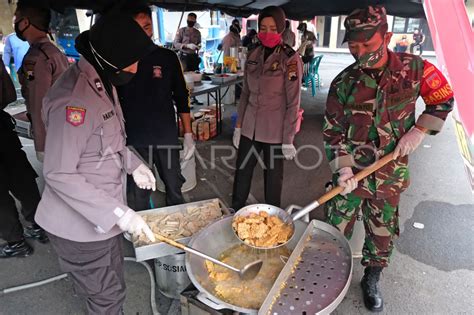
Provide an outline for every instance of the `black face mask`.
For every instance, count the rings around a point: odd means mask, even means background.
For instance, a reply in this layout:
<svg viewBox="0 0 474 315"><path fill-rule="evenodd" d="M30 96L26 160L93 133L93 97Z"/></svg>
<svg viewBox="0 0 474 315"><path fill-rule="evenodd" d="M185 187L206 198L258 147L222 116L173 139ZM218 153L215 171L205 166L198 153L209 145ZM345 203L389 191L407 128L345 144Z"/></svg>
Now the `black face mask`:
<svg viewBox="0 0 474 315"><path fill-rule="evenodd" d="M106 75L112 85L116 86L120 86L128 84L133 78L135 75L135 73L133 73L121 70L119 70L115 72L110 71L106 71Z"/></svg>
<svg viewBox="0 0 474 315"><path fill-rule="evenodd" d="M112 85L117 86L125 85L131 81L134 77L135 73L128 72L118 68L106 60L96 52L91 43L89 42L92 54L95 60L102 70L106 77ZM103 62L99 61L102 60Z"/></svg>
<svg viewBox="0 0 474 315"><path fill-rule="evenodd" d="M230 31L237 34L240 34L241 30L240 26L236 25L232 25L230 28Z"/></svg>
<svg viewBox="0 0 474 315"><path fill-rule="evenodd" d="M21 18L15 23L14 24L14 29L17 36L20 40L25 41L26 41L26 39L23 35L24 32L29 28L31 24L30 24L22 30L19 29L19 23L25 18Z"/></svg>
<svg viewBox="0 0 474 315"><path fill-rule="evenodd" d="M194 21L187 20L187 23L188 27L195 27L193 26L197 23Z"/></svg>

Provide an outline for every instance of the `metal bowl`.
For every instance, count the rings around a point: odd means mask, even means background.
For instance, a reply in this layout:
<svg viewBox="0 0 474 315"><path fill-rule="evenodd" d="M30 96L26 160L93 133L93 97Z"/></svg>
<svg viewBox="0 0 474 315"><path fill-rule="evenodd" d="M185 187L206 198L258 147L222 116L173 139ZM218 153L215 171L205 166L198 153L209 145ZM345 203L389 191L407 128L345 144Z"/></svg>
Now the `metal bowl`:
<svg viewBox="0 0 474 315"><path fill-rule="evenodd" d="M262 211L266 212L270 216L277 216L286 224L290 225L292 229L292 234L290 238L284 243L270 247L261 247L249 244L243 241L238 235L236 231L232 228L233 233L239 241L248 246L258 249L272 249L280 247L286 245L294 236L295 226L292 218L290 214L284 210L275 206L266 204L253 204L255 205L250 205L242 208L234 214L234 219L239 216L243 217L247 217L251 214L258 214Z"/></svg>
<svg viewBox="0 0 474 315"><path fill-rule="evenodd" d="M202 230L193 235L189 243L190 247L217 258L224 251L236 245L240 244L239 239L231 232L232 228L232 216L228 215L212 223ZM197 297L200 301L216 310L223 309L230 309L240 313L249 314L257 314L258 310L240 307L226 302L222 300L213 293L212 284L205 264L205 260L198 256L186 253L186 268L189 276L193 284L200 292ZM296 221L293 239L287 243L287 248L292 251L296 246L307 226L305 222Z"/></svg>

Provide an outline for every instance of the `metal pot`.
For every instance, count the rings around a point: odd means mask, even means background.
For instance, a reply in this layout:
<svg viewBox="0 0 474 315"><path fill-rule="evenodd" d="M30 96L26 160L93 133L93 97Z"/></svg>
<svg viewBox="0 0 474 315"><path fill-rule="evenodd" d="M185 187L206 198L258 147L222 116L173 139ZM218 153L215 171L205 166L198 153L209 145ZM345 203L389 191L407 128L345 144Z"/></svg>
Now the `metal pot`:
<svg viewBox="0 0 474 315"><path fill-rule="evenodd" d="M233 232L232 225L232 216L227 216L211 224L193 236L189 243L189 246L204 253L214 257L218 257L224 251L236 245L240 244L240 242ZM208 272L203 259L195 255L186 254L186 267L189 277L194 285L200 292L197 297L202 302L216 310L223 309L229 309L246 314L257 314L258 310L243 308L226 302L213 295L212 290L212 285L208 276ZM307 224L296 220L294 236L291 241L286 245L288 249L293 250L304 232Z"/></svg>

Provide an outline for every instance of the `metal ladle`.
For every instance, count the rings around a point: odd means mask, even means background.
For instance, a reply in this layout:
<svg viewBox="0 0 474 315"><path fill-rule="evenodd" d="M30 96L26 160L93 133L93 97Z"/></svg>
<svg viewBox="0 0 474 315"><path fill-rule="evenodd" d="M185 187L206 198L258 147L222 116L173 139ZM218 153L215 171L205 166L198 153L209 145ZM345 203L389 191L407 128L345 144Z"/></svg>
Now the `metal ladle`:
<svg viewBox="0 0 474 315"><path fill-rule="evenodd" d="M245 265L242 269L239 269L222 262L199 251L192 248L186 246L180 243L168 238L158 234L155 234L155 237L159 240L190 253L201 257L214 263L231 270L239 274L240 278L244 280L250 280L255 278L259 272L262 267L263 263L260 259Z"/></svg>

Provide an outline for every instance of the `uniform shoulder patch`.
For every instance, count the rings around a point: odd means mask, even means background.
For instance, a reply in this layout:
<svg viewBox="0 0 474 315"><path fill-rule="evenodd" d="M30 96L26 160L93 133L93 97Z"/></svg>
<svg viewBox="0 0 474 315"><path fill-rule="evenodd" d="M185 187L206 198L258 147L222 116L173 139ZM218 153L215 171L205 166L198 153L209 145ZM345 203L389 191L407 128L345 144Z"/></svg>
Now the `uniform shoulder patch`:
<svg viewBox="0 0 474 315"><path fill-rule="evenodd" d="M67 106L66 109L66 121L72 125L76 127L81 125L85 122L86 109L84 108L72 106Z"/></svg>
<svg viewBox="0 0 474 315"><path fill-rule="evenodd" d="M292 60L287 63L287 68L288 80L291 81L296 81L298 78L298 64L296 60Z"/></svg>
<svg viewBox="0 0 474 315"><path fill-rule="evenodd" d="M283 46L283 50L285 54L289 57L292 57L296 52L293 48L286 44Z"/></svg>

